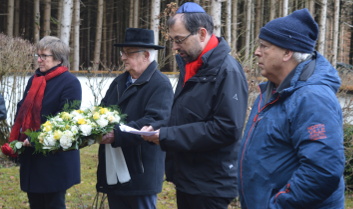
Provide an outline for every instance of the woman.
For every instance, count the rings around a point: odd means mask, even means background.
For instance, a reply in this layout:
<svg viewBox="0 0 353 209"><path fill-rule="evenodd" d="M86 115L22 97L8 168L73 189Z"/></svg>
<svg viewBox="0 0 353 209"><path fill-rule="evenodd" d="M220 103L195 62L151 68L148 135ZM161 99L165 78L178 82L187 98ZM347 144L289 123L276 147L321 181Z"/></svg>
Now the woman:
<svg viewBox="0 0 353 209"><path fill-rule="evenodd" d="M45 122L48 116L53 116L62 111L65 105L69 104L71 108L79 108L81 103L82 92L80 83L78 79L68 71L69 63L68 57L70 50L68 46L56 37L46 36L37 43L37 52L36 56L39 67L28 81L23 98L18 104L15 122L10 134L10 141L17 140L24 141L26 148L24 152L19 156L20 168L20 181L21 189L26 192L29 200L30 208L41 209L58 209L66 208L65 203L65 198L66 190L75 184L80 183L80 158L78 150L72 151L52 153L45 155L33 153L34 149L30 144L30 140L23 132L27 130L38 130L41 124Z"/></svg>

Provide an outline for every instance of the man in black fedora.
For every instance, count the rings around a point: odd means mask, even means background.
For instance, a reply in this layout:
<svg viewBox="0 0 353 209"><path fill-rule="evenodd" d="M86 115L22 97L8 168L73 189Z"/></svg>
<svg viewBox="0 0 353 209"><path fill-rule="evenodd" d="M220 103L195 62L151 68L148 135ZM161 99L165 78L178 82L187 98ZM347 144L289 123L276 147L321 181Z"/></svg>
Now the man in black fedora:
<svg viewBox="0 0 353 209"><path fill-rule="evenodd" d="M136 28L127 28L125 35L125 42L113 46L120 47L120 54L126 71L114 79L101 102L102 106L110 106L114 105L119 107L123 114L127 115L125 121L127 126L140 130L143 126L150 125L157 129L166 124L169 118L170 114L173 96L173 90L169 79L159 71L157 62L155 61L156 51L165 47L154 44L154 32L151 30ZM141 136L121 131L118 124L113 131L103 136L101 144L99 148L99 161L97 173L97 183L96 188L98 192L102 192L107 194L110 209L152 209L156 208L157 193L161 192L164 173L164 165L165 153L155 144L144 141Z"/></svg>

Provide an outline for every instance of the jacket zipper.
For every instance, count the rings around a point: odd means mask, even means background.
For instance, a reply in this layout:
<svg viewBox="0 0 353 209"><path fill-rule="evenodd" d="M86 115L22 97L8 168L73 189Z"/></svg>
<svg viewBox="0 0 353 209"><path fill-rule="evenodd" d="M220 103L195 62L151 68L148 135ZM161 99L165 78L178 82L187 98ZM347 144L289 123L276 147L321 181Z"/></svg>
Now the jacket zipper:
<svg viewBox="0 0 353 209"><path fill-rule="evenodd" d="M279 94L276 99L275 99L269 103L267 103L264 107L260 108L261 107L262 99L262 94L260 94L260 100L258 104L258 111L254 117L252 122L253 122L249 130L243 147L241 151L241 155L239 163L240 167L240 172L239 170L240 176L239 176L241 187L241 192L243 196L243 197L245 197L243 187L244 189L243 180L243 172L242 170L243 166L243 161L247 145L256 126L261 119L262 118L259 118L260 113L269 106L273 104L279 100ZM244 202L245 200L245 198L244 198Z"/></svg>

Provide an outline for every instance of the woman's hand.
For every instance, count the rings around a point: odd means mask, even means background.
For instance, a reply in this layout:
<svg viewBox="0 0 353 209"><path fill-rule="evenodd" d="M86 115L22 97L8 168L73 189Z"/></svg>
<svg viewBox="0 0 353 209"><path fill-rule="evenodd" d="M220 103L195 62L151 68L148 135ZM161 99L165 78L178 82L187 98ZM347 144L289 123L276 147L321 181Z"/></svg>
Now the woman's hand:
<svg viewBox="0 0 353 209"><path fill-rule="evenodd" d="M26 138L23 142L23 146L31 147L32 146L31 143L30 143L28 138Z"/></svg>

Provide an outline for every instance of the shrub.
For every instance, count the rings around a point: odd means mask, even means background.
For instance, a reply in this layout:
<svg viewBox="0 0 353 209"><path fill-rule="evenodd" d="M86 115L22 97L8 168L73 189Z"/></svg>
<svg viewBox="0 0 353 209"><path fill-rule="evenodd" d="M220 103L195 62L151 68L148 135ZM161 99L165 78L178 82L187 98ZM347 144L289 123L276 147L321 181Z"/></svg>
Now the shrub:
<svg viewBox="0 0 353 209"><path fill-rule="evenodd" d="M345 125L344 128L344 140L345 152L346 162L344 174L345 175L346 189L348 190L352 190L353 188L353 125Z"/></svg>
<svg viewBox="0 0 353 209"><path fill-rule="evenodd" d="M4 96L8 113L8 121L0 121L0 146L7 141L11 124L13 120L16 109L17 103L22 98L23 94L27 80L25 79L27 74L34 68L33 61L34 61L33 56L35 48L32 44L27 41L20 38L16 38L10 37L0 33L0 93ZM11 121L11 123L7 122Z"/></svg>

